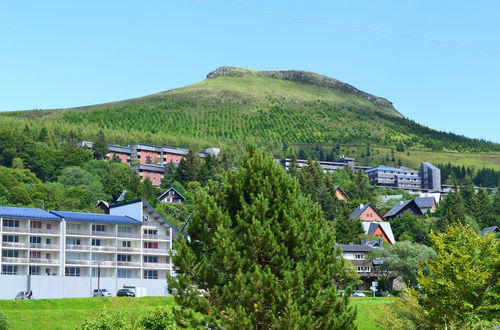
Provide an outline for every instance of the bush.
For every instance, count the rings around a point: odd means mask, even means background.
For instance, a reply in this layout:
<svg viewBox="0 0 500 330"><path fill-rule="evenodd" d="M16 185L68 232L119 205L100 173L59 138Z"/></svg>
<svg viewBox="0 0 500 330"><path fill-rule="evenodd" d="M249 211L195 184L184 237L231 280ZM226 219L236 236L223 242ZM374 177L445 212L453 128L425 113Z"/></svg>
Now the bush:
<svg viewBox="0 0 500 330"><path fill-rule="evenodd" d="M10 326L5 316L1 311L0 314L0 330L6 330L10 329Z"/></svg>
<svg viewBox="0 0 500 330"><path fill-rule="evenodd" d="M402 290L393 290L390 292L392 296L398 297L401 291Z"/></svg>
<svg viewBox="0 0 500 330"><path fill-rule="evenodd" d="M111 313L104 309L95 317L91 317L86 319L79 329L84 330L109 330L128 329L132 329L131 325L123 314L119 312L117 313Z"/></svg>
<svg viewBox="0 0 500 330"><path fill-rule="evenodd" d="M157 307L151 312L139 321L139 325L145 328L145 329L156 330L173 329L177 329L176 322L174 316L171 311L167 308L162 306Z"/></svg>

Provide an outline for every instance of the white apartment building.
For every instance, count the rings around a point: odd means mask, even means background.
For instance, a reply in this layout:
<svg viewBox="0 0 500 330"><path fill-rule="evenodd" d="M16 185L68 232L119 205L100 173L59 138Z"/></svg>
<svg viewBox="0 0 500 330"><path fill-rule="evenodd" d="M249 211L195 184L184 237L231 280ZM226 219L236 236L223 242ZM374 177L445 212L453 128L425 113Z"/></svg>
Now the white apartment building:
<svg viewBox="0 0 500 330"><path fill-rule="evenodd" d="M0 235L1 239L0 252L0 299L12 299L18 291L32 290L35 298L77 297L91 296L93 290L99 286L115 292L124 286L141 288L141 293L149 295L166 295L166 274L172 272L172 264L170 252L173 242L177 236L177 230L150 206L143 200L135 200L110 206L110 214L85 213L58 211L45 211L41 209L12 207L0 207Z"/></svg>

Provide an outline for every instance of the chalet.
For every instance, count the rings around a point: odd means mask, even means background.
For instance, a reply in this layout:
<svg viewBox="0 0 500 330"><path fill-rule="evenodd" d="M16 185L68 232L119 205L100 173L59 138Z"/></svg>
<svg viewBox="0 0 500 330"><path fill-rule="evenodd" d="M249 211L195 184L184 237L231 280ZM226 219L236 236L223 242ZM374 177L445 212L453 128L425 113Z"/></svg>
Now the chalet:
<svg viewBox="0 0 500 330"><path fill-rule="evenodd" d="M174 189L175 188L170 188L161 195L159 197L160 202L164 203L173 204L177 204L182 203L185 201L185 197Z"/></svg>
<svg viewBox="0 0 500 330"><path fill-rule="evenodd" d="M363 282L358 288L368 290L372 282L379 278L377 265L380 263L376 260L370 261L368 257L369 253L378 248L382 248L380 242L375 240L375 241L362 240L360 245L351 243L347 244L339 244L342 251L343 258L347 260L351 263Z"/></svg>
<svg viewBox="0 0 500 330"><path fill-rule="evenodd" d="M418 197L414 199L417 205L424 214L427 213L432 213L436 211L437 205L436 201L434 197Z"/></svg>
<svg viewBox="0 0 500 330"><path fill-rule="evenodd" d="M350 202L350 198L344 190L339 186L335 186L335 197L339 200L348 202L349 200Z"/></svg>
<svg viewBox="0 0 500 330"><path fill-rule="evenodd" d="M373 221L380 222L384 221L384 217L379 213L375 207L374 207L369 203L365 204L360 204L360 206L355 209L351 214L349 218L351 220L355 219L363 221L371 222Z"/></svg>
<svg viewBox="0 0 500 330"><path fill-rule="evenodd" d="M380 239L387 243L392 244L396 243L392 230L390 222L379 222L367 221L363 221L362 224L365 234L376 237L378 239Z"/></svg>
<svg viewBox="0 0 500 330"><path fill-rule="evenodd" d="M402 201L395 205L384 217L386 220L396 218L402 217L404 213L410 213L417 216L422 216L423 214L421 210L415 201L416 200L408 200L406 201Z"/></svg>

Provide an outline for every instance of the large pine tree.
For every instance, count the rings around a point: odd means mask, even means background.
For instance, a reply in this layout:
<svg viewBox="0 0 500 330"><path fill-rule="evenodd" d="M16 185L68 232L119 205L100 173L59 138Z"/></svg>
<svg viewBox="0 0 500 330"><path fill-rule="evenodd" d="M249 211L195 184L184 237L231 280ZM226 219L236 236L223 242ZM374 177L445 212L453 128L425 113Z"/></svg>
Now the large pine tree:
<svg viewBox="0 0 500 330"><path fill-rule="evenodd" d="M206 190L200 189L195 193L194 213L187 228L189 239L179 239L174 246L178 253L172 258L177 267L177 275L169 278L169 288L183 310L193 310L205 316L206 323L211 327L221 326L228 329L354 329L355 310L349 305L348 296L338 296L336 284L347 286L356 278L350 265L342 258L340 250L336 247L333 226L324 219L319 206L301 194L297 182L270 158L250 147L239 164L237 171L227 171L223 182L217 186L213 185Z"/></svg>

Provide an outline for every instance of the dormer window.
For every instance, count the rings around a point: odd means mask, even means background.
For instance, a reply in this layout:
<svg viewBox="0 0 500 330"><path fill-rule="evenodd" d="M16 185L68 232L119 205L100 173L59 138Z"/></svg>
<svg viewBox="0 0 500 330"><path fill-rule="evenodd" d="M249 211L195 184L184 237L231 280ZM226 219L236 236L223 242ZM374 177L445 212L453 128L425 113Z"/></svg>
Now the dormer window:
<svg viewBox="0 0 500 330"><path fill-rule="evenodd" d="M143 221L146 222L150 221L149 220L149 216L148 215L144 215L143 217Z"/></svg>

